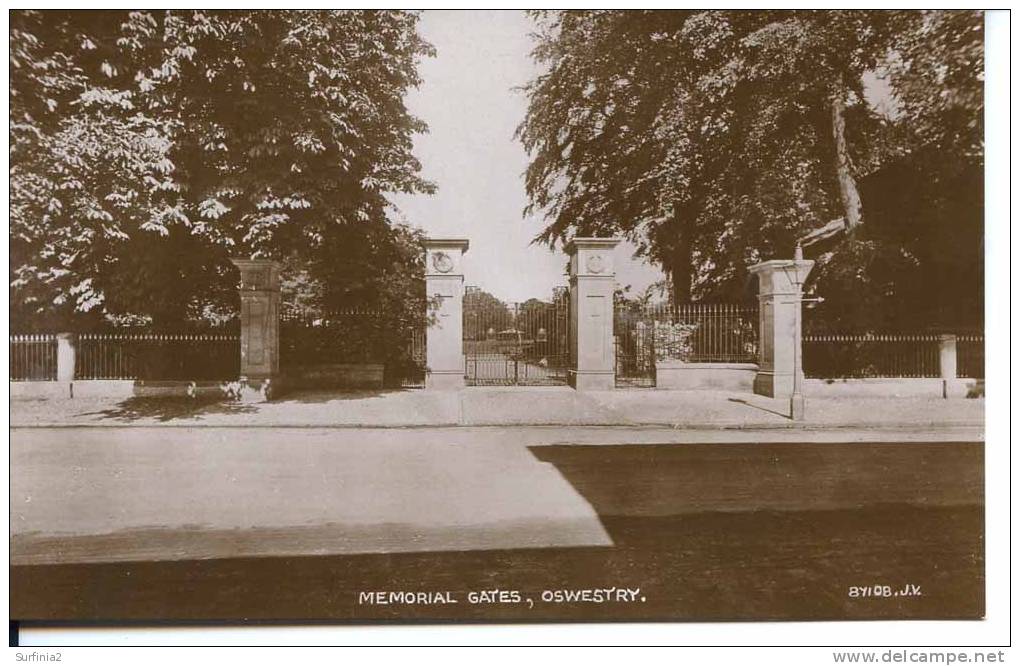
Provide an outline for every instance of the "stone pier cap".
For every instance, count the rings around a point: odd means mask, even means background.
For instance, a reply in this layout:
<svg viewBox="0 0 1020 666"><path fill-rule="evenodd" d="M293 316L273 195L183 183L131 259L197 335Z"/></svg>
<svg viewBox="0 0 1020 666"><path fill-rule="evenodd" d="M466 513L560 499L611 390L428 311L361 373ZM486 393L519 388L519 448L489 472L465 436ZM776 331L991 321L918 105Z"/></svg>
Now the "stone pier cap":
<svg viewBox="0 0 1020 666"><path fill-rule="evenodd" d="M807 277L815 264L814 260L768 260L749 267L749 272L758 276L759 280L759 295L765 296L773 294L792 294L797 292L798 286L802 287Z"/></svg>
<svg viewBox="0 0 1020 666"><path fill-rule="evenodd" d="M564 251L568 254L572 254L575 249L586 248L614 248L621 242L621 238L585 237L575 237L569 241L564 247Z"/></svg>
<svg viewBox="0 0 1020 666"><path fill-rule="evenodd" d="M432 248L437 247L453 247L466 251L469 247L469 239L465 238L427 238L424 242L426 247Z"/></svg>
<svg viewBox="0 0 1020 666"><path fill-rule="evenodd" d="M469 248L469 240L465 238L429 238L424 241L424 247L430 254L447 250L451 250L462 254L467 252ZM433 266L430 260L430 265L426 268L431 272L440 272L439 267Z"/></svg>
<svg viewBox="0 0 1020 666"><path fill-rule="evenodd" d="M274 291L279 289L281 264L276 260L262 259L232 258L230 260L238 269L240 273L240 283L239 287L241 291L254 291L267 290Z"/></svg>

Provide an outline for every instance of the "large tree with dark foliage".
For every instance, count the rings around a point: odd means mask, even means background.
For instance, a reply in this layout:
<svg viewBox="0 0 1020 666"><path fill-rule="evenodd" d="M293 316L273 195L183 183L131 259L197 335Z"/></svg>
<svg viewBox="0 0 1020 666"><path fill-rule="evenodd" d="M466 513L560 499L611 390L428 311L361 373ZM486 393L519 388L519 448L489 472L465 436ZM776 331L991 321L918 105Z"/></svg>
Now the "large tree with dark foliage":
<svg viewBox="0 0 1020 666"><path fill-rule="evenodd" d="M16 11L11 13L11 317L30 323L87 325L103 319L142 320L163 324L228 316L234 308L236 273L228 260L235 256L276 258L286 262L290 284L303 284L304 305L322 309L371 304L377 307L421 309L419 239L413 230L388 222L385 192L429 192L433 187L418 176L420 165L411 153L413 135L426 129L404 106L404 94L419 83L417 63L433 49L417 35L415 13L390 11Z"/></svg>
<svg viewBox="0 0 1020 666"><path fill-rule="evenodd" d="M566 11L536 13L539 29L534 57L546 70L527 86L531 106L518 134L532 157L526 176L531 211L547 214L549 225L536 240L554 245L574 235L624 235L670 275L675 298L729 297L748 288L747 266L762 259L790 256L797 238L838 218L846 231L837 252L829 246L820 257L819 277L843 281L846 293L888 290L888 284L870 285L868 268L875 255L899 254L906 264L918 259L908 246L884 244L872 236L869 202L861 193L862 178L917 151L930 150L936 141L943 157L980 161L981 75L981 13L840 11ZM866 100L865 75L885 74L893 87L895 114L884 113Z"/></svg>

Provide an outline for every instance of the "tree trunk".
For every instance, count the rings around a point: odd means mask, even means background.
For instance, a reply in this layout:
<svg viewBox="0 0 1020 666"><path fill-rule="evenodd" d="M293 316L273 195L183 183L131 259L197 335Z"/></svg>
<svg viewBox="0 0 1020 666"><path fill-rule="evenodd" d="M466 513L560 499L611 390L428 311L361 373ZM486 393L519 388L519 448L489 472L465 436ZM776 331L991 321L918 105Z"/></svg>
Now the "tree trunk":
<svg viewBox="0 0 1020 666"><path fill-rule="evenodd" d="M836 156L835 163L837 179L839 183L841 200L843 206L847 232L851 234L862 224L861 207L861 202L853 172L853 166L848 151L845 133L845 117L844 92L841 86L832 97L831 105L832 113L832 127Z"/></svg>
<svg viewBox="0 0 1020 666"><path fill-rule="evenodd" d="M670 256L670 262L667 268L671 281L673 301L677 304L690 302L692 295L692 285L694 272L693 267L691 233L686 230L679 230L677 242ZM688 219L688 224L692 223Z"/></svg>

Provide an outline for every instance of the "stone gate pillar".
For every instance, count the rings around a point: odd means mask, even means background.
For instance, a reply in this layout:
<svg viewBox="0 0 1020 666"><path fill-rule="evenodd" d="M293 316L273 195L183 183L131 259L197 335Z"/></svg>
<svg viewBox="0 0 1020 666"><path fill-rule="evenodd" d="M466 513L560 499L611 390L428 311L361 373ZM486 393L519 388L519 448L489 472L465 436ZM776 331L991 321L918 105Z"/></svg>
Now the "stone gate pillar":
<svg viewBox="0 0 1020 666"><path fill-rule="evenodd" d="M438 296L440 303L434 320L429 326L426 336L426 389L443 390L452 390L464 387L465 363L463 348L463 309L464 275L461 261L469 245L468 239L429 239L425 241L426 257L426 294L430 302Z"/></svg>
<svg viewBox="0 0 1020 666"><path fill-rule="evenodd" d="M620 239L590 238L576 238L564 247L570 258L570 359L572 368L568 375L570 383L576 390L609 390L615 387L615 355L613 331L615 276L614 251Z"/></svg>
<svg viewBox="0 0 1020 666"><path fill-rule="evenodd" d="M247 381L242 393L242 399L270 399L272 392L272 384L279 376L279 277L280 265L274 261L262 259L231 259L240 272L240 283L239 290L241 303L240 318L241 327L240 376Z"/></svg>
<svg viewBox="0 0 1020 666"><path fill-rule="evenodd" d="M759 280L759 370L754 381L754 393L770 397L789 397L793 395L795 367L798 375L803 378L801 331L802 286L815 262L810 260L795 259L766 261L752 266L750 272L757 275Z"/></svg>

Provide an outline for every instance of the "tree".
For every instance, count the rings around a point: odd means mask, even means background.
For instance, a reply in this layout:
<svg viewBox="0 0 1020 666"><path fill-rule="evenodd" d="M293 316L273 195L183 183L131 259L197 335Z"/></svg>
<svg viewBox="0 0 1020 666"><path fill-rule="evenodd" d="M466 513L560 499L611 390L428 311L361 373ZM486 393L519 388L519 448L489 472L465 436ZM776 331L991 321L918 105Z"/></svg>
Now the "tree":
<svg viewBox="0 0 1020 666"><path fill-rule="evenodd" d="M814 277L817 290L827 296L814 320L843 328L907 328L915 330L920 321L944 331L982 326L984 285L983 210L983 17L981 11L903 11L892 14L893 47L876 69L888 82L893 94L886 101L888 119L883 158L863 175L861 191L870 213L867 233L823 248Z"/></svg>
<svg viewBox="0 0 1020 666"><path fill-rule="evenodd" d="M926 11L922 12L897 12L894 24L898 37L895 49L885 63L885 69L896 96L896 115L904 120L904 128L909 134L908 146L920 146L955 155L956 161L977 165L983 164L983 137L984 58L983 15L982 11Z"/></svg>
<svg viewBox="0 0 1020 666"><path fill-rule="evenodd" d="M490 328L493 335L511 326L513 322L513 314L509 305L488 292L476 287L466 287L463 299L464 323L464 338L470 340L484 340L490 337Z"/></svg>
<svg viewBox="0 0 1020 666"><path fill-rule="evenodd" d="M352 299L394 294L394 275L402 276L407 297L424 299L407 246L416 242L413 232L387 223L385 192L430 192L434 187L417 176L420 165L411 153L412 136L426 127L404 107L404 93L419 82L416 63L433 49L417 35L415 13L391 11L257 11L23 12L12 12L11 284L12 315L74 317L80 320L112 315L142 315L160 324L233 310L235 273L228 260L232 256L275 257L309 276L322 309L351 304ZM367 271L359 288L339 281L346 260Z"/></svg>
<svg viewBox="0 0 1020 666"><path fill-rule="evenodd" d="M91 38L74 30L64 13L11 12L11 240L12 314L40 314L44 320L58 319L61 313L93 311L101 301L95 294L96 268L114 262L115 248L131 238L124 230L139 227L164 212L159 192L173 166L167 161L167 139L157 120L133 112L129 94L94 85L76 54L88 59L97 48Z"/></svg>
<svg viewBox="0 0 1020 666"><path fill-rule="evenodd" d="M911 135L911 103L898 118L886 118L866 101L863 75L891 68L891 81L920 107L932 109L930 127L940 127L945 113L927 87L934 81L953 82L965 93L949 97L970 121L980 117L980 62L973 55L980 50L979 14L944 16L940 13L851 11L641 11L545 12L536 15L540 29L533 55L547 70L528 85L529 111L517 133L532 157L526 176L531 212L545 212L550 223L536 241L554 244L575 235L624 235L671 276L673 296L681 302L693 296L732 296L747 290L747 266L765 258L790 256L797 237L840 217L851 234L845 243L867 243L868 202L861 197L859 179L898 158L924 139ZM828 253L821 261L851 262L844 273L867 271L861 252ZM926 32L940 32L943 54L921 57ZM939 64L947 57L955 62L945 75ZM967 35L965 46L950 31ZM916 76L915 93L905 83ZM923 62L924 77L915 70Z"/></svg>
<svg viewBox="0 0 1020 666"><path fill-rule="evenodd" d="M544 212L552 222L536 240L550 244L566 241L570 234L595 236L622 233L676 275L686 263L669 256L673 247L658 230L670 224L673 202L663 200L663 175L658 166L666 163L669 143L660 136L662 111L669 104L670 88L690 83L685 70L677 66L680 52L665 47L655 35L674 33L681 27L689 12L595 12L535 13L542 29L533 56L549 70L526 87L530 100L527 116L517 134L533 157L526 174L526 186L531 201L526 213ZM669 240L678 237L681 245L688 237L676 233Z"/></svg>

